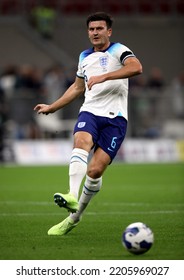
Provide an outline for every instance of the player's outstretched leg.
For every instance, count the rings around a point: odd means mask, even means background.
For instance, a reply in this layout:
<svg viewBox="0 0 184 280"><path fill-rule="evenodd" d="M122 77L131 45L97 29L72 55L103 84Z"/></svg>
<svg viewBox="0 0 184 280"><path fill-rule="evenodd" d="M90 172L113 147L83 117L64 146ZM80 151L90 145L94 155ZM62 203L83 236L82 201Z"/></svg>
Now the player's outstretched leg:
<svg viewBox="0 0 184 280"><path fill-rule="evenodd" d="M65 208L70 212L74 213L79 210L79 204L76 198L71 194L70 193L66 194L59 193L55 193L54 196L54 200L56 204L60 207L64 207Z"/></svg>
<svg viewBox="0 0 184 280"><path fill-rule="evenodd" d="M48 235L57 235L61 236L66 234L70 231L75 227L76 227L78 223L75 223L74 220L69 217L67 217L67 218L58 224L52 227L48 230Z"/></svg>

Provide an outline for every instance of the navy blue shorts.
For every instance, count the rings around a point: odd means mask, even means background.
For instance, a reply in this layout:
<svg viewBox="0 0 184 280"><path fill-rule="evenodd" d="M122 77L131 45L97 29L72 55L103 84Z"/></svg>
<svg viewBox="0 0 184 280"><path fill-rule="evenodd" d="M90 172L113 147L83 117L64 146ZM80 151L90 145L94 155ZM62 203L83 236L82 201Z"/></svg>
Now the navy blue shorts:
<svg viewBox="0 0 184 280"><path fill-rule="evenodd" d="M74 134L80 131L84 131L90 133L92 136L95 147L94 146L95 150L99 147L100 147L110 156L111 160L112 161L116 155L125 137L127 128L127 121L125 118L121 117L110 118L106 117L96 116L94 114L87 112L83 111L79 114L77 122L74 128Z"/></svg>

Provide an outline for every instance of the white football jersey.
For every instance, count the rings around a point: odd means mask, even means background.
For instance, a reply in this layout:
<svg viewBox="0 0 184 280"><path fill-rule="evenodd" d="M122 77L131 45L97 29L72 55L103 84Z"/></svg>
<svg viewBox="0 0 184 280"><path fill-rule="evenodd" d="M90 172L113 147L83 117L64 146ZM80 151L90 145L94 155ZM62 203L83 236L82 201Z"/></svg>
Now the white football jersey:
<svg viewBox="0 0 184 280"><path fill-rule="evenodd" d="M93 48L84 51L80 54L77 75L80 78L84 78L86 86L85 97L85 101L79 111L85 111L93 113L95 115L113 118L117 116L122 116L126 119L128 119L128 114L127 110L128 104L128 79L118 79L106 81L102 83L96 84L92 86L91 90L88 91L87 82L91 76L95 76L114 71L120 69L123 65L126 58L135 56L132 51L121 43L111 43L109 47L105 51L95 52Z"/></svg>

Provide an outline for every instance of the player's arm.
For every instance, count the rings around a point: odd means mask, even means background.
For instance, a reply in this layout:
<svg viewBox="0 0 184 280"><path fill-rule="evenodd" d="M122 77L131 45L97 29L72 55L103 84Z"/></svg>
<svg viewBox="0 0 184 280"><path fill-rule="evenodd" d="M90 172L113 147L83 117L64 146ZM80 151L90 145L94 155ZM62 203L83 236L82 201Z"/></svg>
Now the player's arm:
<svg viewBox="0 0 184 280"><path fill-rule="evenodd" d="M65 92L61 97L51 104L50 105L44 104L37 104L33 109L39 113L47 114L52 113L53 113L58 110L70 103L79 96L84 93L85 89L85 86L84 79L76 77L75 81Z"/></svg>
<svg viewBox="0 0 184 280"><path fill-rule="evenodd" d="M109 80L120 79L128 78L142 73L142 66L140 62L137 58L133 57L128 57L130 58L125 59L124 64L121 68L115 71L109 72L102 75L89 77L91 78L89 79L88 84L88 88L91 89L91 87L95 84L104 82Z"/></svg>

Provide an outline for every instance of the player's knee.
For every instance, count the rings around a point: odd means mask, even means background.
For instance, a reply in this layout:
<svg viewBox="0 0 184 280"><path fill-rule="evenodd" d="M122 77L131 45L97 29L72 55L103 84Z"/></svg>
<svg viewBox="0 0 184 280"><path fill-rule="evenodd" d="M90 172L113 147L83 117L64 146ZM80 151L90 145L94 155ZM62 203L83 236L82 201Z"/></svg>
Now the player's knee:
<svg viewBox="0 0 184 280"><path fill-rule="evenodd" d="M86 134L88 135L85 134L87 133L83 134L85 133L76 133L74 139L74 147L77 148L86 149L84 150L90 151L92 146L93 146L93 144L91 135Z"/></svg>
<svg viewBox="0 0 184 280"><path fill-rule="evenodd" d="M99 168L94 166L92 169L92 166L89 170L88 168L87 174L89 177L94 178L98 178L102 176L102 170Z"/></svg>

